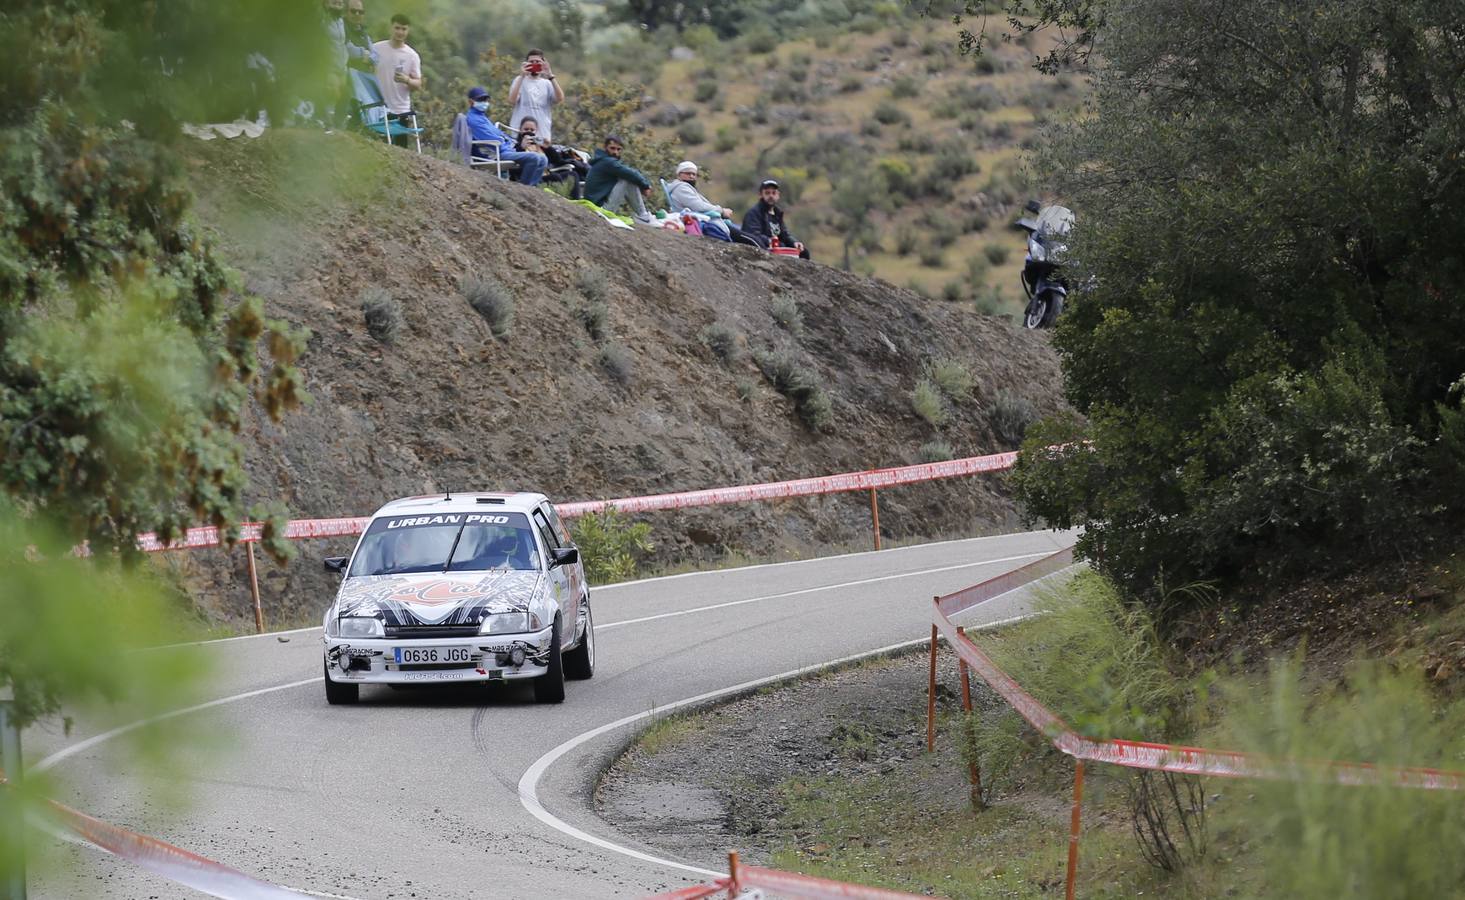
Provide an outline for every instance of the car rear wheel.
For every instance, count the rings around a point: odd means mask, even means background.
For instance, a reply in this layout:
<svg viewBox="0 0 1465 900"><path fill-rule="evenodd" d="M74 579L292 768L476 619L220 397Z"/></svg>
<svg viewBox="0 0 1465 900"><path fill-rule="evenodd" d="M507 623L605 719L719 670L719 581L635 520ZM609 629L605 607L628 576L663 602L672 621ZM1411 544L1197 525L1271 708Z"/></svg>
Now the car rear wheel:
<svg viewBox="0 0 1465 900"><path fill-rule="evenodd" d="M581 602L580 611L584 621L584 632L579 644L564 656L564 666L566 677L578 680L589 679L593 676L595 657L593 622L589 600L587 595Z"/></svg>
<svg viewBox="0 0 1465 900"><path fill-rule="evenodd" d="M358 703L359 698L359 684L349 683L338 683L331 680L328 673L327 666L323 660L323 676L325 683L325 691L328 704L333 705L345 705Z"/></svg>
<svg viewBox="0 0 1465 900"><path fill-rule="evenodd" d="M533 681L535 700L540 703L562 703L565 695L564 673L561 646L561 621L556 618L552 632L551 645L549 650L548 671Z"/></svg>

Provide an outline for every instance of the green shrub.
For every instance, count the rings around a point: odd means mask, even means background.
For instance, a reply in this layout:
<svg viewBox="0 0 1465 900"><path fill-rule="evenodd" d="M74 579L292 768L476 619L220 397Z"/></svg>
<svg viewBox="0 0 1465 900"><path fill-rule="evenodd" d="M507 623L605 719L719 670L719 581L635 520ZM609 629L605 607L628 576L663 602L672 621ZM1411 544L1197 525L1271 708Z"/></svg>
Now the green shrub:
<svg viewBox="0 0 1465 900"><path fill-rule="evenodd" d="M730 325L722 322L716 322L703 328L699 333L699 340L715 354L724 364L733 365L741 359L742 351L741 343L742 335Z"/></svg>
<svg viewBox="0 0 1465 900"><path fill-rule="evenodd" d="M603 269L593 264L585 264L578 269L575 278L576 288L585 299L590 302L603 302L608 299L609 289L609 281Z"/></svg>
<svg viewBox="0 0 1465 900"><path fill-rule="evenodd" d="M793 401L798 415L805 424L816 430L823 430L833 422L832 402L824 390L816 372L801 363L792 351L768 349L755 354L754 359L763 375L776 390Z"/></svg>
<svg viewBox="0 0 1465 900"><path fill-rule="evenodd" d="M504 338L511 332L514 317L516 301L509 289L492 277L474 275L464 278L460 287L462 294L469 304L488 324L493 335L497 338Z"/></svg>
<svg viewBox="0 0 1465 900"><path fill-rule="evenodd" d="M579 548L587 580L594 585L602 585L633 579L637 574L640 563L654 547L651 537L651 526L644 522L633 522L612 508L599 513L589 513L569 520L568 526L575 543Z"/></svg>
<svg viewBox="0 0 1465 900"><path fill-rule="evenodd" d="M363 312L368 332L372 338L383 344L389 345L394 343L405 323L404 317L400 303L382 288L372 287L362 292L360 305Z"/></svg>
<svg viewBox="0 0 1465 900"><path fill-rule="evenodd" d="M745 376L738 378L734 385L740 402L747 403L756 395L757 389L757 382L753 379Z"/></svg>
<svg viewBox="0 0 1465 900"><path fill-rule="evenodd" d="M882 131L882 126L876 119L868 119L861 123L861 135L868 137L878 137Z"/></svg>
<svg viewBox="0 0 1465 900"><path fill-rule="evenodd" d="M899 27L889 35L891 45L897 48L904 48L910 45L911 39L909 32Z"/></svg>
<svg viewBox="0 0 1465 900"><path fill-rule="evenodd" d="M980 315L995 316L1004 315L1006 302L1001 288L995 285L977 293L974 300L976 310Z"/></svg>
<svg viewBox="0 0 1465 900"><path fill-rule="evenodd" d="M705 80L697 82L694 91L694 100L699 103L709 103L719 95L719 84L715 81Z"/></svg>
<svg viewBox="0 0 1465 900"><path fill-rule="evenodd" d="M1008 246L1004 244L989 244L984 247L983 253L986 259L994 266L1001 266L1008 260L1010 251Z"/></svg>
<svg viewBox="0 0 1465 900"><path fill-rule="evenodd" d="M786 71L787 77L793 82L801 84L807 81L809 74L809 69L807 65L795 65Z"/></svg>
<svg viewBox="0 0 1465 900"><path fill-rule="evenodd" d="M747 50L750 54L759 55L771 53L776 50L779 44L778 36L769 28L765 26L759 26L747 32L744 36L744 43Z"/></svg>
<svg viewBox="0 0 1465 900"><path fill-rule="evenodd" d="M959 280L952 280L944 283L941 290L942 299L953 302L958 301L962 298L966 286Z"/></svg>
<svg viewBox="0 0 1465 900"><path fill-rule="evenodd" d="M940 427L946 423L949 415L948 409L939 389L930 381L923 377L917 383L911 394L912 408L919 417L934 427Z"/></svg>
<svg viewBox="0 0 1465 900"><path fill-rule="evenodd" d="M598 342L606 338L609 334L609 306L604 302L597 301L584 304L574 311L577 318L585 328L591 339Z"/></svg>
<svg viewBox="0 0 1465 900"><path fill-rule="evenodd" d="M922 445L918 451L918 460L923 463L944 462L954 458L954 452L950 444L943 440L937 439Z"/></svg>
<svg viewBox="0 0 1465 900"><path fill-rule="evenodd" d="M683 144L691 146L700 145L706 141L706 133L704 124L698 119L691 119L681 124L677 132L678 138Z"/></svg>
<svg viewBox="0 0 1465 900"><path fill-rule="evenodd" d="M907 113L900 107L887 101L883 101L876 106L873 115L874 119L882 125L886 126L897 125L910 125L910 119Z"/></svg>
<svg viewBox="0 0 1465 900"><path fill-rule="evenodd" d="M921 265L930 268L939 268L943 266L945 262L944 252L940 246L933 242L929 242L921 248L919 256Z"/></svg>
<svg viewBox="0 0 1465 900"><path fill-rule="evenodd" d="M1256 780L1234 785L1222 797L1223 822L1243 832L1266 837L1253 843L1262 859L1268 893L1303 900L1343 897L1412 898L1453 896L1465 882L1465 855L1458 850L1465 837L1465 806L1458 793L1379 786L1346 786L1305 778L1296 781ZM1384 662L1356 667L1341 683L1318 685L1304 679L1296 662L1275 664L1266 692L1249 682L1223 685L1230 712L1222 726L1228 746L1294 759L1343 759L1357 762L1458 769L1465 753L1465 705L1444 704L1416 672L1395 672Z"/></svg>
<svg viewBox="0 0 1465 900"><path fill-rule="evenodd" d="M772 297L771 310L772 317L778 325L791 334L797 336L802 333L804 325L803 316L796 299L790 294L777 294Z"/></svg>
<svg viewBox="0 0 1465 900"><path fill-rule="evenodd" d="M615 382L623 387L628 386L632 379L634 367L634 359L629 350L619 343L611 343L603 346L598 356L599 364Z"/></svg>
<svg viewBox="0 0 1465 900"><path fill-rule="evenodd" d="M895 233L895 253L899 256L904 257L910 255L917 247L919 240L919 236L915 229L908 226L900 226Z"/></svg>
<svg viewBox="0 0 1465 900"><path fill-rule="evenodd" d="M718 153L727 153L735 150L738 146L742 136L741 130L733 126L720 126L716 133L713 146Z"/></svg>
<svg viewBox="0 0 1465 900"><path fill-rule="evenodd" d="M989 424L994 435L1007 447L1015 449L1021 445L1029 428L1038 418L1037 410L1029 400L1008 390L1004 389L997 392L989 412Z"/></svg>
<svg viewBox="0 0 1465 900"><path fill-rule="evenodd" d="M893 80L891 87L891 98L896 99L907 99L917 97L921 91L922 84L919 79L909 76L900 76Z"/></svg>
<svg viewBox="0 0 1465 900"><path fill-rule="evenodd" d="M962 400L970 394L975 382L970 370L960 361L947 358L941 358L931 361L927 367L927 375L941 390L945 395L953 400Z"/></svg>
<svg viewBox="0 0 1465 900"><path fill-rule="evenodd" d="M852 93L860 91L864 86L864 79L857 75L851 73L841 77L837 88L840 93Z"/></svg>
<svg viewBox="0 0 1465 900"><path fill-rule="evenodd" d="M940 148L932 165L932 173L938 177L954 181L980 171L980 166L976 159L964 145L947 143Z"/></svg>

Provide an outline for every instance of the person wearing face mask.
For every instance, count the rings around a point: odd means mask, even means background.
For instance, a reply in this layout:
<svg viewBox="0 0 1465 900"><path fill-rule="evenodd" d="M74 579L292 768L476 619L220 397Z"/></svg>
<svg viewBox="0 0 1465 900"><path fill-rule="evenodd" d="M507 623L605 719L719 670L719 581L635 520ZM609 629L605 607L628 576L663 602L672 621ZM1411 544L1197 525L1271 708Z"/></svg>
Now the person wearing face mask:
<svg viewBox="0 0 1465 900"><path fill-rule="evenodd" d="M516 149L514 142L494 125L488 114L491 105L488 91L479 85L468 90L467 96L470 104L465 116L466 126L472 141L492 142L498 145L500 159L518 164L520 183L531 186L540 184L548 161L542 153L526 152Z"/></svg>

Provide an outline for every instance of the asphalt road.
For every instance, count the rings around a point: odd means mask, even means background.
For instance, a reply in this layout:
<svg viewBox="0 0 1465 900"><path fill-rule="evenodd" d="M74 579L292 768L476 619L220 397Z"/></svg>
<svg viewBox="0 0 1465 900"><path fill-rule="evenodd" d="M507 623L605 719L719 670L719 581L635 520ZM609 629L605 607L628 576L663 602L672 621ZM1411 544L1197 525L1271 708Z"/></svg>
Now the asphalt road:
<svg viewBox="0 0 1465 900"><path fill-rule="evenodd" d="M635 582L592 590L598 640L596 677L570 684L562 706L534 705L528 685L403 691L365 687L358 707L329 707L322 692L320 630L211 642L201 648L216 660L219 675L206 694L214 704L175 718L178 759L164 774L137 779L123 741L84 729L65 738L41 729L26 734L27 753L63 780L63 799L86 812L163 839L266 880L326 896L396 898L634 897L703 879L690 872L609 849L615 845L659 859L657 850L618 835L593 814L589 797L600 770L653 714L698 696L929 635L930 598L1019 567L1073 542L1068 533L1035 532ZM56 843L54 865L31 880L33 897L189 897L198 895L98 851ZM1020 594L994 600L970 625L1024 613ZM715 870L720 859L675 861ZM587 739L586 733L640 715Z"/></svg>

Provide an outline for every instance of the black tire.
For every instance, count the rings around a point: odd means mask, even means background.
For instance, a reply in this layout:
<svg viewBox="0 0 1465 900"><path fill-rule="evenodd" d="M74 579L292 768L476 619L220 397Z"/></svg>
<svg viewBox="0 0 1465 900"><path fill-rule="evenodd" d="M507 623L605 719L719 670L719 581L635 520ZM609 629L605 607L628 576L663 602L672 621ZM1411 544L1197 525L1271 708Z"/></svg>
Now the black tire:
<svg viewBox="0 0 1465 900"><path fill-rule="evenodd" d="M565 684L560 634L561 622L556 618L552 634L547 673L533 680L535 700L540 703L562 703L565 697Z"/></svg>
<svg viewBox="0 0 1465 900"><path fill-rule="evenodd" d="M1048 313L1048 304L1047 299L1052 294L1045 293L1031 299L1025 310L1023 323L1025 328L1030 330L1042 327Z"/></svg>
<svg viewBox="0 0 1465 900"><path fill-rule="evenodd" d="M1064 296L1056 292L1050 292L1045 295L1047 300L1046 308L1039 327L1051 328L1062 311L1064 303Z"/></svg>
<svg viewBox="0 0 1465 900"><path fill-rule="evenodd" d="M323 662L323 676L325 683L325 694L329 705L347 705L356 704L359 699L359 684L351 683L338 683L331 680L327 671L327 665Z"/></svg>
<svg viewBox="0 0 1465 900"><path fill-rule="evenodd" d="M588 595L581 600L585 621L585 631L578 645L564 655L564 670L567 678L575 680L586 680L593 677L595 658L593 619Z"/></svg>

